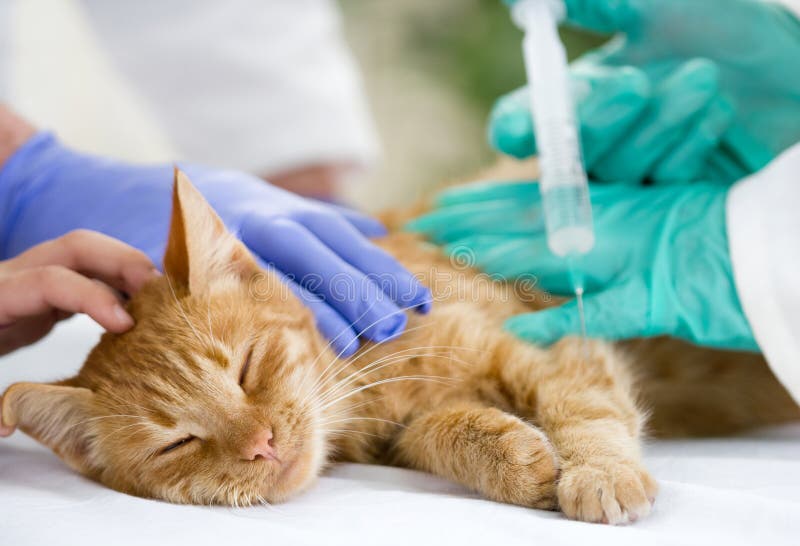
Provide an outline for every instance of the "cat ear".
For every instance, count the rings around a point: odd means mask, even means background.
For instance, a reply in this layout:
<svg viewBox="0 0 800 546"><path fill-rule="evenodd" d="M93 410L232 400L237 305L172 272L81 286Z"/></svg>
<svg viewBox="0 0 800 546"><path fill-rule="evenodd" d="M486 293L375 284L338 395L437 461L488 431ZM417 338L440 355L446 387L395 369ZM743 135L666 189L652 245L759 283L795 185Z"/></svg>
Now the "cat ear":
<svg viewBox="0 0 800 546"><path fill-rule="evenodd" d="M0 429L4 429L8 434L17 427L54 451L71 466L80 470L89 468L89 446L91 438L87 421L91 416L90 407L94 394L89 389L59 385L31 383L16 383L9 387L0 400Z"/></svg>
<svg viewBox="0 0 800 546"><path fill-rule="evenodd" d="M229 232L220 218L190 181L185 173L176 168L174 176L172 215L169 237L164 259L164 270L172 281L187 288L193 293L201 293L207 288L210 281L220 276L235 273L243 278L258 272L258 266L246 248L234 235Z"/></svg>

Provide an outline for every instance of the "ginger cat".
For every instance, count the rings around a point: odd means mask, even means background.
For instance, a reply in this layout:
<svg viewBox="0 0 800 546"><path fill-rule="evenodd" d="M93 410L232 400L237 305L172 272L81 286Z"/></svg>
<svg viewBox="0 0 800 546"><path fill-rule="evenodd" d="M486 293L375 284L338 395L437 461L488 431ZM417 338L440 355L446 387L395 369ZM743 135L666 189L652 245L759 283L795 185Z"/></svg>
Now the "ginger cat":
<svg viewBox="0 0 800 546"><path fill-rule="evenodd" d="M51 384L17 383L8 388L2 399L1 424L18 427L55 451L67 464L89 477L122 492L179 503L243 505L281 501L308 487L330 460L391 464L431 472L458 482L494 500L545 509L561 509L568 517L590 522L625 523L648 515L658 486L640 463L640 445L646 407L652 408L656 430L663 433L722 433L748 426L799 418L800 412L758 357L715 353L668 341L636 342L623 349L602 342L565 339L547 350L522 342L501 330L503 318L543 305L536 293L516 294L507 284L491 283L477 272L450 262L437 249L408 234L393 234L378 242L430 285L437 300L429 316L410 313L408 331L394 341L364 345L352 359L338 359L316 330L311 313L270 273L260 270L246 248L230 232L184 175L176 172L172 222L164 263L166 276L151 282L129 302L137 326L123 335L105 333L76 377ZM642 378L643 406L637 405L634 376Z"/></svg>

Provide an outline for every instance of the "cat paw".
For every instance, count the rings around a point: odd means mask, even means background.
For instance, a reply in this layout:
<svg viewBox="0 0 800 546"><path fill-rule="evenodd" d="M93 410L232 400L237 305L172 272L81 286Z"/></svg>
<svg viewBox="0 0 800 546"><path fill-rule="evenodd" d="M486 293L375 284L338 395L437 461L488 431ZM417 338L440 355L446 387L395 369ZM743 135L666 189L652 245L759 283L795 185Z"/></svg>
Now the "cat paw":
<svg viewBox="0 0 800 546"><path fill-rule="evenodd" d="M496 482L492 496L499 501L535 508L553 510L557 508L556 487L559 471L559 465L555 450L547 438L540 430L528 425L522 425L502 435L497 441L496 448L499 455L497 467L499 478Z"/></svg>
<svg viewBox="0 0 800 546"><path fill-rule="evenodd" d="M561 510L567 517L581 521L617 525L631 523L649 514L658 488L656 481L643 469L637 464L614 462L610 463L573 466L563 470L558 485L558 500Z"/></svg>

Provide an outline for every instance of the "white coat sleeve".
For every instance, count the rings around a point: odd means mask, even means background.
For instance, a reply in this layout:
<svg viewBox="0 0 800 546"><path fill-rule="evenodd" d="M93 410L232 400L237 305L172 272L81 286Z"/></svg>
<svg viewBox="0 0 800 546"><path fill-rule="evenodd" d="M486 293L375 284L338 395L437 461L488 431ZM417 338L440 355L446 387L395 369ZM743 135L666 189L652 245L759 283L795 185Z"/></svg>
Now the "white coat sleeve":
<svg viewBox="0 0 800 546"><path fill-rule="evenodd" d="M775 2L783 5L793 12L800 18L800 0L774 0Z"/></svg>
<svg viewBox="0 0 800 546"><path fill-rule="evenodd" d="M796 401L800 402L800 284L797 279L800 268L800 143L782 154L761 171L737 183L730 191L727 203L727 226L734 277L741 303L758 343L774 373Z"/></svg>
<svg viewBox="0 0 800 546"><path fill-rule="evenodd" d="M159 119L170 141L183 159L263 173L276 172L304 165L333 162L364 166L376 160L379 146L356 67L343 38L340 17L333 0L138 0L130 2L109 2L105 0L81 0L92 29L122 76Z"/></svg>

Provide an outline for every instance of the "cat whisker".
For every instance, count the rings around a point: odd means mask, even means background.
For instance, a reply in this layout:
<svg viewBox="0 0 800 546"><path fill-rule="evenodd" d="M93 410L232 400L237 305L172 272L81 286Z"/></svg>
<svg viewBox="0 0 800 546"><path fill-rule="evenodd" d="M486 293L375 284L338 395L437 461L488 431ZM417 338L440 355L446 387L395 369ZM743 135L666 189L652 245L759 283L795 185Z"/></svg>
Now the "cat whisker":
<svg viewBox="0 0 800 546"><path fill-rule="evenodd" d="M264 507L271 508L271 506L269 502L261 495L256 495L256 501L257 499L259 505Z"/></svg>
<svg viewBox="0 0 800 546"><path fill-rule="evenodd" d="M419 350L415 348L396 352L373 362L336 383L321 397L321 402L332 396L345 387L362 379L368 375L386 367L415 357L442 358L458 362L465 365L469 365L469 363L457 358L452 355L443 355L434 353L400 354L413 350ZM445 346L439 348L448 349L451 347ZM436 349L438 346L430 346L430 348Z"/></svg>
<svg viewBox="0 0 800 546"><path fill-rule="evenodd" d="M379 365L385 362L394 362L406 360L410 358L423 357L427 356L434 357L438 357L445 356L432 353L421 353L403 354L411 351L424 350L427 348L414 348L397 351L384 356L368 364L362 368L357 369L349 375L339 380L328 388L329 391L333 390L339 385L347 383L349 379L358 377L384 367Z"/></svg>
<svg viewBox="0 0 800 546"><path fill-rule="evenodd" d="M124 430L129 429L133 427L146 427L148 423L132 423L132 424L124 426L114 430L107 434L97 439L96 441L99 445L106 441L110 437L115 435Z"/></svg>
<svg viewBox="0 0 800 546"><path fill-rule="evenodd" d="M115 392L108 390L110 391L104 391L103 395L108 397L124 406L128 406L139 409L149 414L155 413L152 409L144 407L144 406L125 400Z"/></svg>
<svg viewBox="0 0 800 546"><path fill-rule="evenodd" d="M373 343L371 347L362 352L356 354L347 359L340 359L335 356L320 376L315 384L318 389L321 383L337 375L348 366L356 361L356 360L361 359L374 350L382 346L382 343ZM427 323L411 328L405 330L404 335L414 331L433 326L433 323ZM329 374L325 373L334 365L338 362L340 365L332 369Z"/></svg>
<svg viewBox="0 0 800 546"><path fill-rule="evenodd" d="M77 426L83 425L89 422L101 420L105 419L118 418L138 419L141 422L146 420L143 417L134 415L116 414L112 415L101 416L89 418L83 420L72 424L68 427L64 429L64 432L68 431Z"/></svg>
<svg viewBox="0 0 800 546"><path fill-rule="evenodd" d="M384 400L387 397L383 396L372 398L347 407L345 411L351 412L362 407Z"/></svg>
<svg viewBox="0 0 800 546"><path fill-rule="evenodd" d="M343 335L347 332L347 329L343 329L340 333L331 339L323 348L312 363L311 367L312 369L319 359L325 352L328 349ZM378 302L373 302L353 321L348 324L348 328L353 325L364 317L374 306ZM346 348L337 354L335 360L339 358Z"/></svg>
<svg viewBox="0 0 800 546"><path fill-rule="evenodd" d="M214 491L208 498L211 499L212 504L213 503L219 503L218 496L222 489L226 487L227 484L223 481Z"/></svg>
<svg viewBox="0 0 800 546"><path fill-rule="evenodd" d="M373 302L353 321L349 323L347 328L343 329L340 333L331 339L319 352L309 367L301 387L304 389L306 380L314 369L321 356L325 354L325 351L332 347L333 343L348 331L349 327L353 326L356 322L360 320L375 306L377 302ZM344 347L342 350L335 354L330 363L329 363L318 377L317 381L312 385L312 389L322 377L326 375L330 367L337 363L340 359L347 347ZM375 324L375 321L359 332L356 332L356 336L360 335L368 328Z"/></svg>
<svg viewBox="0 0 800 546"><path fill-rule="evenodd" d="M380 346L380 344L375 344L362 353L354 356L347 360L341 361L341 365L337 368L327 377L320 377L313 390L308 393L305 398L309 398L317 394L321 388L325 388L325 382L335 378L342 371L357 360L365 357L370 352ZM375 362L369 364L361 369L362 371L369 367L394 355L413 350L418 350L418 348L405 348L385 355ZM427 324L407 330L409 332L425 327L431 326L431 324ZM332 389L333 385L327 389ZM358 373L358 370L352 373ZM342 380L337 381L337 383L341 382Z"/></svg>
<svg viewBox="0 0 800 546"><path fill-rule="evenodd" d="M330 413L323 413L322 418L318 421L308 421L298 432L298 434L305 434L316 429L321 426L323 426L327 423L331 423L338 419L343 419L351 417L356 410L383 400L385 396L378 396L353 404L346 403L335 411ZM308 411L316 411L316 404L311 404Z"/></svg>
<svg viewBox="0 0 800 546"><path fill-rule="evenodd" d="M383 320L388 316L392 316L406 311L413 307L409 304L408 306L402 307L390 314L377 319L360 330L355 332L356 337L360 336L367 330L379 322ZM336 336L323 348L315 359L310 367L312 370L319 359L324 353L338 338L344 334L348 330L343 330ZM325 374L328 368L341 358L341 356L347 348L346 346L339 352L323 372L323 376ZM377 302L374 302L358 317L347 326L351 326L366 315Z"/></svg>
<svg viewBox="0 0 800 546"><path fill-rule="evenodd" d="M346 388L367 376L389 366L401 363L406 360L406 355L390 358L386 358L378 360L361 370L356 376L351 379L345 378L335 383L318 398L315 403L322 408L327 408L326 402L332 398L338 396L344 392ZM427 356L423 354L418 356ZM426 355L429 356L436 356L434 355Z"/></svg>
<svg viewBox="0 0 800 546"><path fill-rule="evenodd" d="M319 376L316 381L312 384L311 389L306 396L307 399L315 395L324 384L324 382L335 376L358 358L362 358L381 345L376 343L363 352L348 359L341 360L335 356ZM424 328L432 326L432 322L407 329L404 333L405 334ZM336 368L328 375L328 370L339 361L340 367ZM308 369L313 371L313 365Z"/></svg>
<svg viewBox="0 0 800 546"><path fill-rule="evenodd" d="M440 376L420 376L410 375L408 376L401 376L384 379L367 384L352 390L345 394L323 404L319 409L323 410L338 402L365 390L381 385L401 381L411 380L428 381L448 385L452 385L455 381L451 378Z"/></svg>
<svg viewBox="0 0 800 546"><path fill-rule="evenodd" d="M407 426L401 423L394 421L386 419L369 417L349 417L347 418L338 419L330 420L326 420L320 423L323 426L330 424L340 423L352 421L373 421L380 422L397 426L403 428L407 428Z"/></svg>
<svg viewBox="0 0 800 546"><path fill-rule="evenodd" d="M464 350L478 352L485 352L484 350L478 349L465 348L447 345L432 345L428 346L422 346L403 349L390 353L352 373L351 376L367 370L373 367L391 357L398 355L402 355L411 351L431 350ZM402 356L405 358L411 358L421 356L435 356L424 354L411 354ZM466 365L470 364L451 355L450 356L451 359ZM357 358L360 358L379 345L375 345ZM344 381L340 379L339 383Z"/></svg>
<svg viewBox="0 0 800 546"><path fill-rule="evenodd" d="M333 413L326 415L325 418L328 419L349 416L358 409L385 399L384 395L379 397L371 398L361 402L344 407ZM309 423L308 427L314 425L314 423ZM312 406L313 409L316 406Z"/></svg>
<svg viewBox="0 0 800 546"><path fill-rule="evenodd" d="M384 361L378 366L363 370L356 376L349 380L346 378L335 383L326 391L320 396L317 402L322 405L331 398L338 395L348 387L362 378L370 374L392 365L402 362L406 360L404 356L400 356ZM377 360L376 364L380 362Z"/></svg>
<svg viewBox="0 0 800 546"><path fill-rule="evenodd" d="M327 434L339 435L352 434L359 434L372 437L378 438L382 438L382 436L368 432L351 429L324 429L323 432Z"/></svg>

